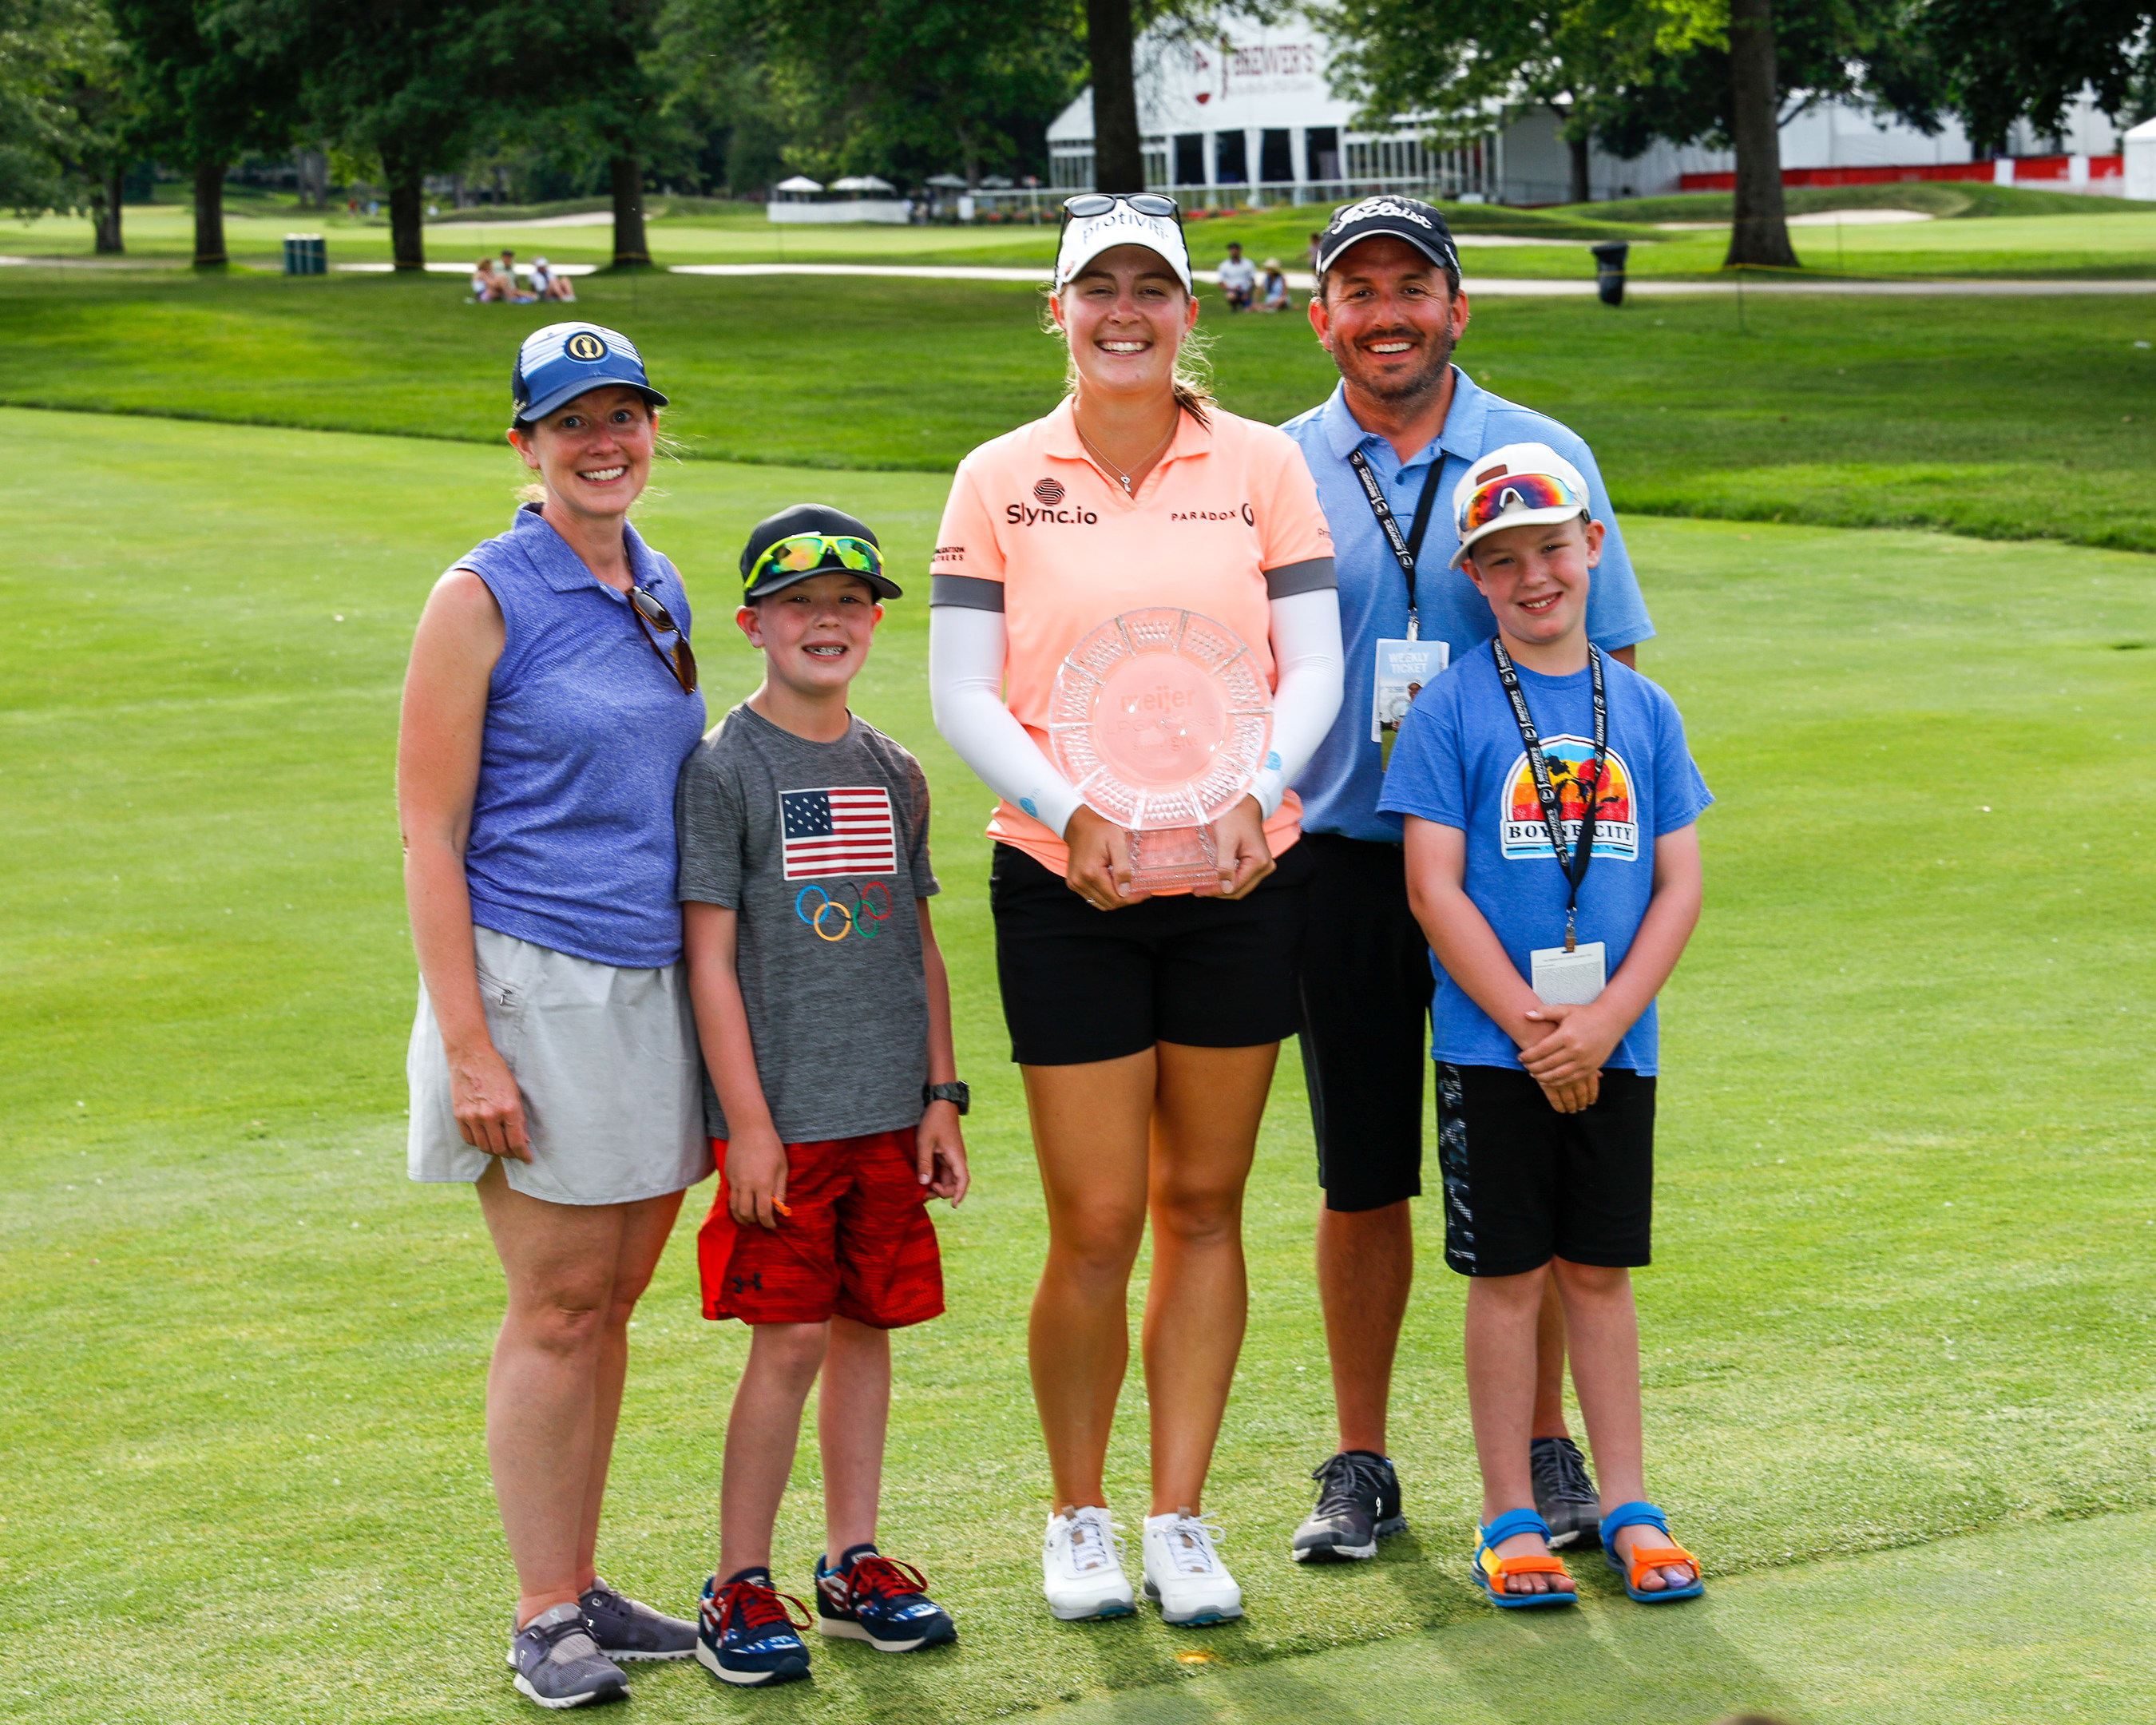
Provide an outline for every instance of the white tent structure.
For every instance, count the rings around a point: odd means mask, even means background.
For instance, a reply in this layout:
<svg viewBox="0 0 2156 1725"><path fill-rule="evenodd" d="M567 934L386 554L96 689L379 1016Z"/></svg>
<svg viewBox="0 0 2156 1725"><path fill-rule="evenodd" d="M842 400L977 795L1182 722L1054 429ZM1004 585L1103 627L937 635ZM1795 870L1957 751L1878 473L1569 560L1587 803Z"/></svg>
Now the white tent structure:
<svg viewBox="0 0 2156 1725"><path fill-rule="evenodd" d="M2156 201L2156 119L2133 126L2125 133L2123 140L2124 197L2129 200Z"/></svg>
<svg viewBox="0 0 2156 1725"><path fill-rule="evenodd" d="M851 195L834 201L817 202L809 195L824 192L824 187L803 175L780 182L767 206L767 218L773 223L790 224L908 223L913 216L911 200L889 196L897 189L882 178L870 175L844 177L834 182L830 189Z"/></svg>

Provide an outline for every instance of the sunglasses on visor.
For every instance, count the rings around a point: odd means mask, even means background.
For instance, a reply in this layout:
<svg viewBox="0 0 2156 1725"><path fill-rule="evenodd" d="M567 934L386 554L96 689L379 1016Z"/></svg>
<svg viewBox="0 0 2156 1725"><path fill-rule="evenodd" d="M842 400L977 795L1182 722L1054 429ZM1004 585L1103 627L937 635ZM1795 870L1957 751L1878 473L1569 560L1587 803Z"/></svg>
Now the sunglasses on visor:
<svg viewBox="0 0 2156 1725"><path fill-rule="evenodd" d="M834 568L881 576L883 562L879 547L857 536L802 534L779 540L766 549L752 566L744 587L751 590L768 576L804 573L824 567L829 560Z"/></svg>
<svg viewBox="0 0 2156 1725"><path fill-rule="evenodd" d="M631 609L644 637L686 693L695 693L698 686L698 667L686 636L672 619L665 606L656 596L643 588L632 586L628 595ZM672 634L675 644L670 650L661 644L660 635Z"/></svg>
<svg viewBox="0 0 2156 1725"><path fill-rule="evenodd" d="M1142 216L1174 220L1179 228L1183 224L1182 213L1173 198L1149 193L1135 194L1083 193L1065 199L1061 207L1060 226L1067 226L1073 218L1088 218L1107 213L1120 203Z"/></svg>
<svg viewBox="0 0 2156 1725"><path fill-rule="evenodd" d="M1585 499L1576 495L1568 485L1555 475L1538 473L1522 473L1498 476L1477 487L1461 506L1457 527L1462 537L1494 521L1513 506L1535 511L1560 507L1584 511L1589 507Z"/></svg>

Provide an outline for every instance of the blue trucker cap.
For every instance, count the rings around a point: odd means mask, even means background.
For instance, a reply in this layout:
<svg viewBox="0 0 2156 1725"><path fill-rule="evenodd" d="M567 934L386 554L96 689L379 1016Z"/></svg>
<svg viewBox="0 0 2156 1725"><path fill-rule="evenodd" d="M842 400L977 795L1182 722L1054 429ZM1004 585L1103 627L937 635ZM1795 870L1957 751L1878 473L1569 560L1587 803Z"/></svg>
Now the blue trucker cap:
<svg viewBox="0 0 2156 1725"><path fill-rule="evenodd" d="M515 418L523 423L542 418L589 389L613 383L636 389L654 408L666 405L668 398L651 386L635 346L618 331L589 322L564 322L545 326L525 338L511 372Z"/></svg>

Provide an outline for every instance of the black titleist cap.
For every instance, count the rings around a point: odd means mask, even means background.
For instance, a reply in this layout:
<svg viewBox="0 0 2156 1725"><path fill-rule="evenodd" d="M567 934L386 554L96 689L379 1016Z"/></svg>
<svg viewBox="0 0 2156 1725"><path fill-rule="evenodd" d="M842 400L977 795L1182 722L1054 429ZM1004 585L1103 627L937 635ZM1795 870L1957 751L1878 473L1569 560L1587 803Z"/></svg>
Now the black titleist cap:
<svg viewBox="0 0 2156 1725"><path fill-rule="evenodd" d="M1459 271L1457 252L1444 217L1434 205L1410 197L1386 194L1367 198L1337 209L1321 237L1317 266L1320 274L1329 270L1350 248L1370 238L1388 234L1409 243L1440 267Z"/></svg>
<svg viewBox="0 0 2156 1725"><path fill-rule="evenodd" d="M745 598L760 598L819 573L848 573L864 580L880 598L902 598L901 589L884 573L880 542L871 529L853 516L829 506L799 503L767 517L752 530L740 555Z"/></svg>

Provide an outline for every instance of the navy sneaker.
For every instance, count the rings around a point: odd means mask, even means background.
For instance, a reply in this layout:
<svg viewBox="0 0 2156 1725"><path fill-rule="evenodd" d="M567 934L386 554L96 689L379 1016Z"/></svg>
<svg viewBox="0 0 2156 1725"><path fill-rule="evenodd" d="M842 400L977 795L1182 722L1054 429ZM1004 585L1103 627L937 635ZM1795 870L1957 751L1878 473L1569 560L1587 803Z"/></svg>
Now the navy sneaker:
<svg viewBox="0 0 2156 1725"><path fill-rule="evenodd" d="M1589 1550L1599 1543L1600 1501L1580 1450L1569 1438L1537 1437L1531 1440L1530 1460L1535 1507L1552 1530L1548 1543L1552 1552L1576 1547Z"/></svg>
<svg viewBox="0 0 2156 1725"><path fill-rule="evenodd" d="M593 1585L579 1598L579 1605L603 1654L614 1661L675 1660L690 1657L696 1646L696 1626L692 1623L667 1616L609 1588L603 1579L595 1579Z"/></svg>
<svg viewBox="0 0 2156 1725"><path fill-rule="evenodd" d="M802 1601L775 1592L767 1568L745 1568L721 1585L715 1575L704 1589L700 1607L696 1658L722 1681L741 1686L767 1685L806 1678L809 1671L809 1652L795 1630L808 1627L810 1620ZM788 1608L789 1604L801 1611L798 1619Z"/></svg>
<svg viewBox="0 0 2156 1725"><path fill-rule="evenodd" d="M590 1633L579 1606L563 1603L538 1615L511 1638L506 1656L516 1689L543 1708L562 1710L626 1699L629 1693L624 1673L603 1655Z"/></svg>
<svg viewBox="0 0 2156 1725"><path fill-rule="evenodd" d="M1353 1450L1336 1453L1311 1474L1320 1487L1317 1504L1294 1535L1291 1557L1301 1563L1363 1560L1375 1557L1379 1539L1406 1529L1398 1476L1389 1459L1369 1451Z"/></svg>
<svg viewBox="0 0 2156 1725"><path fill-rule="evenodd" d="M824 1635L867 1640L878 1651L900 1653L957 1641L956 1629L948 1614L926 1596L926 1578L913 1566L881 1556L871 1544L850 1548L834 1569L821 1557L815 1566L819 1630Z"/></svg>

